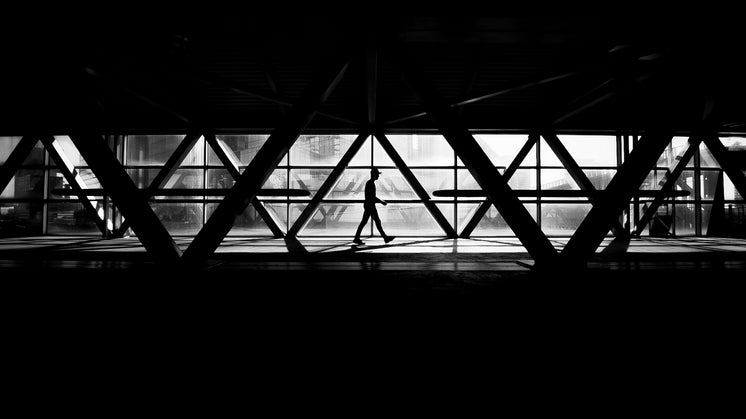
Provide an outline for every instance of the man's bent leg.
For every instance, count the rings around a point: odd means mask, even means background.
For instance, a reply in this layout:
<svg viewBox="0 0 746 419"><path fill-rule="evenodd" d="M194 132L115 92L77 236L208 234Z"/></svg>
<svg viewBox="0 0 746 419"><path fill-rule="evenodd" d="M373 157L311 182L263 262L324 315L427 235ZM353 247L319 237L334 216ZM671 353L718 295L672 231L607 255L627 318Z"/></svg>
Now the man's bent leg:
<svg viewBox="0 0 746 419"><path fill-rule="evenodd" d="M355 236L355 241L360 240L360 235L363 229L367 223L369 218L370 218L370 214L368 210L365 210L362 218L361 222L358 227Z"/></svg>

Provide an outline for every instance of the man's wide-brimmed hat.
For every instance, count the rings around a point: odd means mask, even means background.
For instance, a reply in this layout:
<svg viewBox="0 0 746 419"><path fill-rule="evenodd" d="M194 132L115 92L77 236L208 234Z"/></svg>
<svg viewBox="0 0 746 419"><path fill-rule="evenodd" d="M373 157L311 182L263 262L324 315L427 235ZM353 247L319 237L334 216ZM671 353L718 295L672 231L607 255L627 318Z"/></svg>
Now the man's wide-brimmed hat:
<svg viewBox="0 0 746 419"><path fill-rule="evenodd" d="M379 169L375 168L372 168L370 171L371 174L380 174L382 173Z"/></svg>

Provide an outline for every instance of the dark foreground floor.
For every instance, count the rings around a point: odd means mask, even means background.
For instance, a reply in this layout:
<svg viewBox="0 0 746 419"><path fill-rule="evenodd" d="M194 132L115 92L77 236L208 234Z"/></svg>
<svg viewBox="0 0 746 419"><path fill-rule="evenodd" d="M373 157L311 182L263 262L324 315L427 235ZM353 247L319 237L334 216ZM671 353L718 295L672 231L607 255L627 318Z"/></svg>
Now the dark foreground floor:
<svg viewBox="0 0 746 419"><path fill-rule="evenodd" d="M586 270L534 270L527 255L517 252L483 254L474 252L396 253L382 247L380 253L236 253L223 255L204 266L183 268L161 266L149 261L142 251L89 252L61 246L52 240L50 245L69 251L50 251L31 246L4 251L0 260L0 296L7 335L14 344L35 343L26 348L34 353L87 343L87 355L115 348L137 356L176 356L206 347L212 351L259 351L264 356L290 359L319 351L319 357L340 357L363 350L420 358L431 353L466 360L473 354L509 349L538 360L561 353L589 359L598 354L616 353L614 361L625 363L636 357L663 359L693 353L694 348L705 348L707 353L732 351L742 347L746 262L742 241L713 248L712 243L694 242L695 251L681 252L681 242L643 243L647 252L598 255ZM454 348L453 355L443 355L444 348Z"/></svg>

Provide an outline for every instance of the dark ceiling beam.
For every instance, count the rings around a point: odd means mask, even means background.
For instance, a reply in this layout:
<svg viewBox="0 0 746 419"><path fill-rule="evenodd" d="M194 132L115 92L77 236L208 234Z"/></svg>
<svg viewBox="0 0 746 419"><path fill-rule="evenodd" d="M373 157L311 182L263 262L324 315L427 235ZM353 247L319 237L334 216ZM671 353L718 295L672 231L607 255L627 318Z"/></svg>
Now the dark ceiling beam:
<svg viewBox="0 0 746 419"><path fill-rule="evenodd" d="M259 92L243 84L215 75L200 71L199 75L193 75L183 76L191 80L204 84L225 88L237 93L277 104L282 106L289 107L294 106L291 102L276 95ZM315 114L354 126L360 126L359 122L333 114L319 111Z"/></svg>
<svg viewBox="0 0 746 419"><path fill-rule="evenodd" d="M34 136L23 136L8 157L5 162L0 168L0 194L6 188L18 170L34 148L38 140L38 138Z"/></svg>
<svg viewBox="0 0 746 419"><path fill-rule="evenodd" d="M538 266L552 263L557 256L557 252L526 209L491 162L472 135L459 120L454 109L442 99L419 66L411 61L400 48L396 40L388 45L387 55L402 72L406 81L434 121L443 136L474 177L478 185L483 189L521 242L535 261Z"/></svg>
<svg viewBox="0 0 746 419"><path fill-rule="evenodd" d="M596 188L588 178L554 132L550 131L545 131L543 136L547 144L553 151L569 174L579 187L584 191L591 192L595 192ZM613 234L617 237L624 238L628 236L626 229L621 224L618 220L612 226ZM590 198L591 203L595 203L595 199L592 195Z"/></svg>
<svg viewBox="0 0 746 419"><path fill-rule="evenodd" d="M382 147L392 160L410 186L417 195L436 222L444 232L448 238L457 238L456 232L451 224L432 200L427 192L414 175L410 168L407 165L385 135L381 132L377 132L375 135Z"/></svg>
<svg viewBox="0 0 746 419"><path fill-rule="evenodd" d="M559 111L553 120L554 125L560 123L586 110L594 107L623 92L627 92L636 84L642 83L653 76L650 74L645 74L629 81L621 82L615 79L608 80L604 82L569 103L566 109Z"/></svg>
<svg viewBox="0 0 746 419"><path fill-rule="evenodd" d="M50 136L44 136L40 139L52 159L56 164L58 169L63 175L72 189L73 193L77 196L81 204L92 219L105 238L109 233L105 220L99 215L93 204L89 199L89 196L94 195L90 191L86 192L81 184L82 180L74 166L67 158L58 143Z"/></svg>
<svg viewBox="0 0 746 419"><path fill-rule="evenodd" d="M258 52L260 64L262 69L262 71L268 86L275 97L281 97L280 90L276 81L277 78L275 69L271 62L270 54L269 54L267 45L262 44L259 52ZM286 112L286 106L278 103L277 106L280 114L284 116Z"/></svg>
<svg viewBox="0 0 746 419"><path fill-rule="evenodd" d="M87 74L100 79L108 84L125 92L137 99L156 109L157 109L187 124L191 124L191 119L176 111L170 107L139 92L129 87L124 83L112 77L109 77L87 66L85 70Z"/></svg>
<svg viewBox="0 0 746 419"><path fill-rule="evenodd" d="M178 169L201 136L200 131L195 131L187 133L165 164L161 168L149 185L146 194L147 197L153 196L156 190L162 188ZM116 237L122 237L130 227L129 219L125 219L117 230Z"/></svg>
<svg viewBox="0 0 746 419"><path fill-rule="evenodd" d="M377 47L374 40L370 39L369 38L365 53L366 82L367 102L367 123L369 127L374 127L376 123L377 91L378 85L378 54Z"/></svg>
<svg viewBox="0 0 746 419"><path fill-rule="evenodd" d="M287 237L296 237L298 233L302 230L318 208L321 202L335 186L346 168L368 138L368 134L361 134L353 142L316 193L303 211L289 230L288 229Z"/></svg>
<svg viewBox="0 0 746 419"><path fill-rule="evenodd" d="M206 140L235 181L236 181L240 178L239 163L230 157L227 151L223 147L214 134L210 133L205 136ZM254 197L251 202L255 209L272 233L275 238L280 238L284 237L284 233L276 221L263 204L257 197Z"/></svg>
<svg viewBox="0 0 746 419"><path fill-rule="evenodd" d="M534 146L539 141L539 135L535 133L530 133L527 140L511 163L505 171L503 175L505 182L509 182L510 179L515 172ZM462 238L469 238L471 234L488 211L492 204L489 199L482 202L459 235Z"/></svg>
<svg viewBox="0 0 746 419"><path fill-rule="evenodd" d="M176 264L180 261L181 251L148 203L144 195L139 190L104 140L100 135L70 135L71 139L96 176L123 216L130 221L133 230L142 244L157 263Z"/></svg>
<svg viewBox="0 0 746 419"><path fill-rule="evenodd" d="M643 136L602 193L562 251L561 256L568 266L584 266L594 253L612 226L614 222L628 205L631 199L651 169L655 167L657 160L672 137L670 133L658 131L650 131Z"/></svg>
<svg viewBox="0 0 746 419"><path fill-rule="evenodd" d="M314 117L322 103L328 98L343 76L350 62L346 59L342 62L331 62L331 71L326 71L312 81L307 87L299 101L283 119L280 125L275 129L249 165L237 180L235 184L184 253L186 258L190 263L199 263L204 261L215 251L232 227L237 215L242 213L256 196L261 187L304 129Z"/></svg>
<svg viewBox="0 0 746 419"><path fill-rule="evenodd" d="M658 209L666 197L668 192L672 191L679 178L685 169L688 163L694 155L702 139L698 136L693 136L688 139L689 146L676 165L673 171L667 174L665 183L658 192L652 202L638 222L633 233L634 236L640 236L647 224L652 220Z"/></svg>
<svg viewBox="0 0 746 419"><path fill-rule="evenodd" d="M519 84L493 92L458 101L450 104L449 107L459 107L496 97L517 91L546 84L576 76L584 72L575 71ZM419 112L421 113L414 114L388 121L384 124L391 125L405 121L422 117L428 114L425 112Z"/></svg>

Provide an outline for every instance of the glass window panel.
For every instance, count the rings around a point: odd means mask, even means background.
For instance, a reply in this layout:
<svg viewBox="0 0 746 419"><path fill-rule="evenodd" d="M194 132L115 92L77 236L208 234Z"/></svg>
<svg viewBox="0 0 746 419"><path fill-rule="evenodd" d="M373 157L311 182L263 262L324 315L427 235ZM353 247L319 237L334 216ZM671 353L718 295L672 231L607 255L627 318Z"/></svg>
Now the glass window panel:
<svg viewBox="0 0 746 419"><path fill-rule="evenodd" d="M730 150L741 150L746 149L746 138L742 137L721 137L720 140L725 147Z"/></svg>
<svg viewBox="0 0 746 419"><path fill-rule="evenodd" d="M203 189L204 185L204 171L201 169L177 169L174 173L168 180L162 189ZM173 197L169 197L169 199L181 199L185 198L192 199L202 198L202 195L197 196L191 195L182 195L184 196Z"/></svg>
<svg viewBox="0 0 746 419"><path fill-rule="evenodd" d="M597 190L602 190L606 188L613 177L616 173L616 169L584 169L583 171L586 176Z"/></svg>
<svg viewBox="0 0 746 419"><path fill-rule="evenodd" d="M363 212L363 207L362 203L322 203L308 222L305 227L299 234L302 236L317 236L321 235L336 236L346 236L353 237L362 218ZM364 235L368 235L370 231L370 220L363 232ZM387 230L387 234L395 235L394 233ZM384 223L384 229L388 228Z"/></svg>
<svg viewBox="0 0 746 419"><path fill-rule="evenodd" d="M541 190L578 190L580 189L576 182L572 178L567 170L563 169L541 169L541 183L542 181Z"/></svg>
<svg viewBox="0 0 746 419"><path fill-rule="evenodd" d="M364 199L364 192L365 184L370 177L368 169L346 169L340 177L335 186L325 199Z"/></svg>
<svg viewBox="0 0 746 419"><path fill-rule="evenodd" d="M272 233L260 215L258 214L253 205L249 205L245 211L236 217L232 227L227 236L272 236ZM211 216L219 204L217 203L208 203L206 206L207 220Z"/></svg>
<svg viewBox="0 0 746 419"><path fill-rule="evenodd" d="M138 188L141 189L148 188L160 169L142 169L144 168L132 169L131 168L126 170L130 177Z"/></svg>
<svg viewBox="0 0 746 419"><path fill-rule="evenodd" d="M443 236L443 231L435 221L422 203L403 203L401 204L390 204L386 206L378 206L378 212L382 221L382 225L387 234L392 235L405 235L416 236L421 235L434 236ZM379 231L374 230L377 236Z"/></svg>
<svg viewBox="0 0 746 419"><path fill-rule="evenodd" d="M472 175L469 170L465 169L457 169L457 175L458 189L461 190L482 190Z"/></svg>
<svg viewBox="0 0 746 419"><path fill-rule="evenodd" d="M74 166L89 166L85 160L80 154L76 147L73 143L69 136L55 136L54 140L61 150L68 162Z"/></svg>
<svg viewBox="0 0 746 419"><path fill-rule="evenodd" d="M234 160L240 165L248 165L266 141L269 135L215 135L218 141ZM215 152L209 145L207 148L207 161L209 165L218 165L222 166L222 163ZM285 159L283 165L287 164Z"/></svg>
<svg viewBox="0 0 746 419"><path fill-rule="evenodd" d="M288 222L289 228L293 226L308 205L308 203L304 202L296 202L289 204L285 207L290 214L284 215L282 216L286 218L289 217Z"/></svg>
<svg viewBox="0 0 746 419"><path fill-rule="evenodd" d="M708 228L712 212L713 205L709 204L701 204L701 231L704 236L710 235Z"/></svg>
<svg viewBox="0 0 746 419"><path fill-rule="evenodd" d="M234 178L227 169L207 169L207 188L212 189L230 189L235 183Z"/></svg>
<svg viewBox="0 0 746 419"><path fill-rule="evenodd" d="M388 154L383 148L377 139L373 143L373 150L374 156L373 161L373 165L378 167L389 166L395 166L394 162L393 162Z"/></svg>
<svg viewBox="0 0 746 419"><path fill-rule="evenodd" d="M25 199L32 198L43 198L44 187L43 170L39 169L19 169L2 192L0 198L21 198Z"/></svg>
<svg viewBox="0 0 746 419"><path fill-rule="evenodd" d="M184 139L184 135L131 135L126 137L126 165L162 165L166 163L178 146ZM182 163L182 166L195 165L200 165L204 164L204 139L200 138Z"/></svg>
<svg viewBox="0 0 746 419"><path fill-rule="evenodd" d="M725 219L729 226L729 233L731 236L736 235L742 237L742 233L746 227L746 205L742 203L726 203L724 206L724 211Z"/></svg>
<svg viewBox="0 0 746 419"><path fill-rule="evenodd" d="M48 177L49 199L78 199L78 196L74 192L67 180L59 170L55 169L50 169L48 172ZM88 169L78 169L81 175L80 179L83 183L83 189L100 189L101 185L95 177L92 177L92 172ZM52 192L59 189L64 189L66 193L55 194ZM90 195L90 197L94 197L101 199L101 195Z"/></svg>
<svg viewBox="0 0 746 419"><path fill-rule="evenodd" d="M453 169L412 169L413 174L431 198L436 199L453 199L449 198L433 197L433 191L438 190L454 190L454 174Z"/></svg>
<svg viewBox="0 0 746 419"><path fill-rule="evenodd" d="M4 164L12 152L20 141L22 137L18 136L0 136L0 165Z"/></svg>
<svg viewBox="0 0 746 419"><path fill-rule="evenodd" d="M642 183L639 189L642 190L660 190L666 179L666 170L651 170L651 171Z"/></svg>
<svg viewBox="0 0 746 419"><path fill-rule="evenodd" d="M299 189L309 191L310 195L306 197L300 197L297 199L312 198L316 193L332 171L332 169L290 169L290 188L295 189Z"/></svg>
<svg viewBox="0 0 746 419"><path fill-rule="evenodd" d="M150 204L153 210L166 228L169 233L173 235L196 235L203 226L203 204L199 203L165 203L161 201Z"/></svg>
<svg viewBox="0 0 746 419"><path fill-rule="evenodd" d="M542 136L539 143L541 147L540 152L540 164L543 166L563 166L552 149L549 146L546 142Z"/></svg>
<svg viewBox="0 0 746 419"><path fill-rule="evenodd" d="M671 203L663 202L657 209L653 218L646 227L648 235L656 237L665 237L671 234L670 230L673 222L673 211ZM641 202L640 215L640 219L644 215L651 201Z"/></svg>
<svg viewBox="0 0 746 419"><path fill-rule="evenodd" d="M495 166L497 166L504 170L512 163L520 150L528 140L528 134L508 135L499 134L497 135L490 135L479 134L474 136L476 140ZM536 146L534 145L529 153L521 163L520 166L536 166Z"/></svg>
<svg viewBox="0 0 746 419"><path fill-rule="evenodd" d="M441 212L448 221L451 226L452 227L456 228L454 217L454 213L455 209L453 203L437 203L436 206ZM441 235L445 235L445 233L441 228Z"/></svg>
<svg viewBox="0 0 746 419"><path fill-rule="evenodd" d="M678 162L680 157L681 157L689 146L688 139L687 137L673 137L672 141L668 144L659 158L656 165L658 167L665 167L672 170ZM692 161L690 161L691 166Z"/></svg>
<svg viewBox="0 0 746 419"><path fill-rule="evenodd" d="M75 202L54 202L48 204L47 230L49 234L72 234L95 235L100 235L101 233L95 223L95 218L85 210L82 204Z"/></svg>
<svg viewBox="0 0 746 419"><path fill-rule="evenodd" d="M518 169L509 180L508 185L513 189L520 189L535 190L537 185L536 178L536 173L537 173L535 169Z"/></svg>
<svg viewBox="0 0 746 419"><path fill-rule="evenodd" d="M262 186L262 189L288 189L287 169L275 169L269 177ZM269 198L282 198L274 196Z"/></svg>
<svg viewBox="0 0 746 419"><path fill-rule="evenodd" d="M572 235L590 210L593 205L587 204L571 204L554 203L550 204L541 204L541 221L542 231L549 236L568 236Z"/></svg>
<svg viewBox="0 0 746 419"><path fill-rule="evenodd" d="M388 135L387 137L397 152L408 166L453 166L454 153L451 147L441 135L431 135L411 134L409 135Z"/></svg>
<svg viewBox="0 0 746 419"><path fill-rule="evenodd" d="M420 199L404 178L398 169L387 169L382 171L379 179L375 182L376 186L376 196L381 199L386 200L416 200Z"/></svg>
<svg viewBox="0 0 746 419"><path fill-rule="evenodd" d="M724 200L743 200L741 195L735 187L730 178L727 174L724 174Z"/></svg>
<svg viewBox="0 0 746 419"><path fill-rule="evenodd" d="M44 164L44 147L42 143L38 141L30 153L23 162L23 166L42 165Z"/></svg>
<svg viewBox="0 0 746 419"><path fill-rule="evenodd" d="M693 204L677 205L675 207L675 234L679 236L694 235L695 233L696 206Z"/></svg>
<svg viewBox="0 0 746 419"><path fill-rule="evenodd" d="M369 136L359 150L355 155L349 164L349 166L366 166L370 167L372 163L371 157L371 153L372 147L371 137Z"/></svg>
<svg viewBox="0 0 746 419"><path fill-rule="evenodd" d="M509 180L508 184L512 189L527 190L536 190L536 169L518 169ZM466 190L481 189L471 174L467 169L458 169L457 178L459 190Z"/></svg>
<svg viewBox="0 0 746 419"><path fill-rule="evenodd" d="M717 161L711 153L708 147L702 142L699 147L700 157L700 167L706 167L719 168L720 166Z"/></svg>
<svg viewBox="0 0 746 419"><path fill-rule="evenodd" d="M700 198L704 200L712 200L715 198L717 191L717 185L719 177L721 172L717 170L702 170L700 177Z"/></svg>
<svg viewBox="0 0 746 419"><path fill-rule="evenodd" d="M42 234L42 219L43 205L41 201L36 202L17 203L9 202L4 202L0 203L0 237L16 237L38 235Z"/></svg>
<svg viewBox="0 0 746 419"><path fill-rule="evenodd" d="M690 194L686 196L675 197L676 200L693 200L697 197L695 197L694 183L695 183L693 170L684 170L681 175L676 181L674 189L677 191L682 191L687 192Z"/></svg>
<svg viewBox="0 0 746 419"><path fill-rule="evenodd" d="M460 202L457 206L457 231L459 234L463 232L463 230L467 224L473 217L480 204L476 203L472 203L462 204Z"/></svg>
<svg viewBox="0 0 746 419"><path fill-rule="evenodd" d="M276 203L264 202L264 206L272 216L275 221L278 225L283 231L287 231L288 227L288 209L289 205L285 203ZM290 204L291 209L291 213L295 213L300 214L307 204ZM298 208L302 206L302 208Z"/></svg>
<svg viewBox="0 0 746 419"><path fill-rule="evenodd" d="M616 143L616 136L582 135L558 135L561 142L579 166L617 166ZM545 163L544 156L546 152L550 154L546 157L552 162L557 161L556 156L548 146L541 149L542 157L542 164L553 165L556 163Z"/></svg>
<svg viewBox="0 0 746 419"><path fill-rule="evenodd" d="M290 151L290 165L309 165L336 166L344 154L355 140L357 136L353 135L301 135L293 145Z"/></svg>
<svg viewBox="0 0 746 419"><path fill-rule="evenodd" d="M479 223L472 234L472 236L482 237L487 236L513 236L515 235L498 211L492 205L488 211ZM536 204L523 204L532 217L536 220Z"/></svg>
<svg viewBox="0 0 746 419"><path fill-rule="evenodd" d="M0 165L4 164L17 145L20 141L22 137L18 136L9 137L7 136L0 136ZM27 156L22 164L24 166L39 165L43 164L44 150L42 143L37 141L34 147L28 156Z"/></svg>

